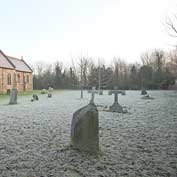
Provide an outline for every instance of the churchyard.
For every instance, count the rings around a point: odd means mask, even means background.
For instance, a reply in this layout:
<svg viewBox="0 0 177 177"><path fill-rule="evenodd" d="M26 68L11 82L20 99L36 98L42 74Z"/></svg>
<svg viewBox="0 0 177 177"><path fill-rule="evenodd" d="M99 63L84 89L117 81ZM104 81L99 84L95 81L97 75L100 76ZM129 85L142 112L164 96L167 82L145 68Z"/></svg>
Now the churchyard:
<svg viewBox="0 0 177 177"><path fill-rule="evenodd" d="M0 176L5 177L17 176L18 177L120 177L177 177L177 93L173 91L147 91L155 99L151 100L142 99L141 91L126 91L126 96L118 95L118 101L121 106L126 106L127 112L123 113L110 112L104 109L114 104L114 95L108 95L108 91L104 91L104 95L95 94L92 98L97 106L99 123L99 152L91 154L74 149L71 145L71 127L73 115L78 109L89 104L91 96L91 94L84 90L84 98L80 100L80 91L56 91L52 93L52 97L49 99L47 94L38 94L40 100L36 101L31 101L32 95L18 96L17 104L9 105L9 97L0 99Z"/></svg>

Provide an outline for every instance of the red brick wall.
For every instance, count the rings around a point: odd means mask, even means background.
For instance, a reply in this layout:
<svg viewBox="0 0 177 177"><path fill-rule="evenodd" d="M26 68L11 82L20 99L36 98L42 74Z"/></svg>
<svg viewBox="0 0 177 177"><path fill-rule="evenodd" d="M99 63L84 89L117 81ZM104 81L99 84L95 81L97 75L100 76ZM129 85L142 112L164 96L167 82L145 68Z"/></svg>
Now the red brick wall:
<svg viewBox="0 0 177 177"><path fill-rule="evenodd" d="M7 93L7 90L12 88L13 84L15 84L14 81L14 74L16 74L17 88L19 92L28 91L32 91L33 89L33 78L32 73L21 72L9 69L4 68L0 68L0 93ZM8 85L7 82L7 77L10 72L11 76L11 85ZM24 77L27 78L28 75L29 79L29 82L27 82L27 79L24 80ZM19 77L20 79L18 83L18 74L21 77Z"/></svg>
<svg viewBox="0 0 177 177"><path fill-rule="evenodd" d="M13 81L14 77L15 70L14 69L10 69L0 68L0 92L5 93L7 93L7 90L12 88ZM11 85L8 85L7 82L7 78L8 74L11 74Z"/></svg>
<svg viewBox="0 0 177 177"><path fill-rule="evenodd" d="M18 78L17 81L17 87L20 92L25 91L32 91L33 89L33 80L32 73L20 72L16 72L18 77L19 74L20 78L20 82L18 84ZM26 78L28 77L29 79Z"/></svg>

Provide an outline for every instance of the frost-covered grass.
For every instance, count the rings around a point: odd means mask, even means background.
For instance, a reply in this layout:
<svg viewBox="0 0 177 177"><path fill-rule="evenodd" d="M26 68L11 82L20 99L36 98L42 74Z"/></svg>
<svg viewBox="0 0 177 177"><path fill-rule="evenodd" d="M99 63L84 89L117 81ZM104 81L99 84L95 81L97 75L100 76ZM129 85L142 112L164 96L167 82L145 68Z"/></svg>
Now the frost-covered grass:
<svg viewBox="0 0 177 177"><path fill-rule="evenodd" d="M120 177L124 176L131 177L177 177L177 94L172 91L154 91L148 92L156 99L152 100L145 100L141 99L140 91L127 91L127 96L119 96L119 103L128 107L129 113L123 114L103 112L101 106L110 106L113 101L113 96L108 96L106 91L103 96L96 95L95 101L99 106L99 125L100 147L100 154L96 156L85 154L74 150L69 146L70 140L70 128L73 113L79 108L86 105L89 101L90 97L88 93L84 92L84 99L80 100L80 91L62 91L54 92L52 98L48 100L47 95L39 95L39 101L34 102L30 102L31 95L23 96L19 96L18 104L11 106L7 105L9 99L3 99L0 103L0 177L9 177L13 176L20 177L79 177Z"/></svg>

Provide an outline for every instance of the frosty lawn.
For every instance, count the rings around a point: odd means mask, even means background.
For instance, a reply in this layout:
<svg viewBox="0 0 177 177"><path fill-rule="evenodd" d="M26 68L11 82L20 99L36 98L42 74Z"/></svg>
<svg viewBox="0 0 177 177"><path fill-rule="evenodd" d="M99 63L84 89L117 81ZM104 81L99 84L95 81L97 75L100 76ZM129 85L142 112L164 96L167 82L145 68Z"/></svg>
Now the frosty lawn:
<svg viewBox="0 0 177 177"><path fill-rule="evenodd" d="M72 115L75 111L89 102L91 96L86 91L84 94L84 99L79 99L80 95L80 91L65 91L61 92L55 92L50 99L45 95L39 95L39 102L30 102L31 96L18 97L18 105L7 105L9 100L5 99L1 100L0 105L0 176L7 177L15 176L22 177L63 177L67 176L72 177L92 177L96 176L111 177L117 176L140 177L140 176L147 177L176 177L177 173L177 94L173 91L149 91L147 92L155 98L154 100L145 100L141 99L140 91L127 91L125 96L119 96L119 100L120 104L127 107L129 113L125 114L114 113L99 111L99 118L100 155L96 156L85 154L74 150L69 146L70 142L70 132ZM104 106L110 106L113 102L113 97L104 92L104 96L95 95L95 103ZM97 108L101 110L100 106Z"/></svg>

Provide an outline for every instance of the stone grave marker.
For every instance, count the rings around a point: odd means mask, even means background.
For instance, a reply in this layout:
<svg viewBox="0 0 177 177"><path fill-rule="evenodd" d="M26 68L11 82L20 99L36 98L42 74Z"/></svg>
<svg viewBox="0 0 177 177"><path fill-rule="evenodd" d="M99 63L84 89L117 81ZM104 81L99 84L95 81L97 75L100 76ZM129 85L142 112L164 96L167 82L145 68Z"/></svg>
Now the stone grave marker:
<svg viewBox="0 0 177 177"><path fill-rule="evenodd" d="M48 90L48 92L53 92L53 88L51 87L49 87Z"/></svg>
<svg viewBox="0 0 177 177"><path fill-rule="evenodd" d="M52 93L50 92L48 92L48 98L52 98Z"/></svg>
<svg viewBox="0 0 177 177"><path fill-rule="evenodd" d="M126 111L124 111L122 106L118 103L118 94L125 95L125 91L123 90L118 90L118 88L116 87L113 88L115 89L110 91L109 90L108 95L110 95L114 94L114 102L112 106L110 106L109 111L114 112L123 113Z"/></svg>
<svg viewBox="0 0 177 177"><path fill-rule="evenodd" d="M51 98L52 96L53 89L54 88L50 87L48 89L48 98Z"/></svg>
<svg viewBox="0 0 177 177"><path fill-rule="evenodd" d="M17 104L17 99L18 91L16 87L13 87L10 92L10 99L9 104Z"/></svg>
<svg viewBox="0 0 177 177"><path fill-rule="evenodd" d="M142 88L141 93L141 95L146 95L147 93L146 89L144 88Z"/></svg>
<svg viewBox="0 0 177 177"><path fill-rule="evenodd" d="M81 151L83 151L91 153L97 153L99 150L99 130L98 111L96 106L94 103L94 94L98 92L96 91L94 87L89 93L92 93L91 99L89 104L88 105L81 108L74 113L73 116L71 128L71 143L73 147Z"/></svg>
<svg viewBox="0 0 177 177"><path fill-rule="evenodd" d="M92 94L91 97L90 103L93 104L94 104L94 95L99 93L98 92L95 88L96 87L92 87L92 90L87 90L89 91L87 92Z"/></svg>
<svg viewBox="0 0 177 177"><path fill-rule="evenodd" d="M103 90L99 90L99 95L103 95Z"/></svg>
<svg viewBox="0 0 177 177"><path fill-rule="evenodd" d="M39 99L38 95L37 94L33 94L33 99L32 97L31 102L36 101L40 100Z"/></svg>

